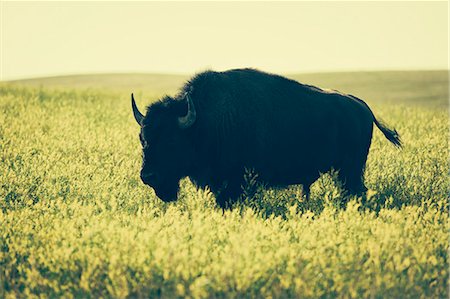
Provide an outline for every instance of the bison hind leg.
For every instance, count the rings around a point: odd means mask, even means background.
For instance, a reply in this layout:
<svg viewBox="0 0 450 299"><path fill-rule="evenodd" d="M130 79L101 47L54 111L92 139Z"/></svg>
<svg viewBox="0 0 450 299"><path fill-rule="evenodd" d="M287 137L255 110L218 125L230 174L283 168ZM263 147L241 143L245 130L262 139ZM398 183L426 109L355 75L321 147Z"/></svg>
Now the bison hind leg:
<svg viewBox="0 0 450 299"><path fill-rule="evenodd" d="M363 194L367 191L367 189L364 183L363 178L364 168L360 168L362 169L354 169L350 171L343 169L340 170L338 174L339 181L342 183L343 189L349 193L350 195L354 195L359 196Z"/></svg>

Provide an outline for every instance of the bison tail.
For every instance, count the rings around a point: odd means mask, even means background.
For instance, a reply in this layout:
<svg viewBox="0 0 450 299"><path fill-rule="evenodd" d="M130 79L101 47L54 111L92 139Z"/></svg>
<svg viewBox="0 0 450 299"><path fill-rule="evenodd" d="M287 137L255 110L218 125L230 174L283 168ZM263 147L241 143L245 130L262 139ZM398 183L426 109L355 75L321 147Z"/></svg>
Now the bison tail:
<svg viewBox="0 0 450 299"><path fill-rule="evenodd" d="M400 148L402 147L402 143L400 137L398 133L395 129L391 129L387 127L387 125L380 121L378 121L374 116L374 122L376 125L381 131L387 139L397 147Z"/></svg>

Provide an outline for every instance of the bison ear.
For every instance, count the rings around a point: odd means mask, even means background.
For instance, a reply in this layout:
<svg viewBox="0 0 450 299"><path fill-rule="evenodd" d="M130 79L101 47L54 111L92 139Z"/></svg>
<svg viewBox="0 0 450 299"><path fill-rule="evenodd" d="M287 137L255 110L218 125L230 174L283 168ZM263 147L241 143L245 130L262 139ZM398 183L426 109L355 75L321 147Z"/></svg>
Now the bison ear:
<svg viewBox="0 0 450 299"><path fill-rule="evenodd" d="M135 119L140 126L142 126L142 122L144 117L140 111L138 109L135 102L134 97L132 92L131 97L131 101L133 114L135 118Z"/></svg>
<svg viewBox="0 0 450 299"><path fill-rule="evenodd" d="M188 110L186 115L178 118L178 123L180 128L182 129L186 129L193 125L196 120L196 109L194 104L191 98L187 92L185 96L187 103Z"/></svg>

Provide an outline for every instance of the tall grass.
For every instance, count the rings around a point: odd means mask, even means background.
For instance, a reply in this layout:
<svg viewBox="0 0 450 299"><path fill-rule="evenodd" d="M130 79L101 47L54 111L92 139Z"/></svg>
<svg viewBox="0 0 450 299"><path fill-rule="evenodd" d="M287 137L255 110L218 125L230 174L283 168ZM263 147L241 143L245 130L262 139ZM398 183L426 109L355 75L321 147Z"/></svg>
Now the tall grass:
<svg viewBox="0 0 450 299"><path fill-rule="evenodd" d="M253 183L250 176L246 188L255 188L257 192L225 213L215 205L214 196L207 190L197 190L187 179L182 181L180 199L174 204L164 204L156 198L152 190L141 183L139 177L141 158L137 127L134 122L125 91L102 92L92 89L51 89L2 83L0 92L0 297L228 297L257 297L264 296L287 297L448 297L448 199L449 189L448 166L448 111L401 104L373 103L372 109L401 133L404 144L404 150L396 150L379 132L375 132L366 170L367 198L352 198L345 207L341 204L343 193L331 174L326 174L312 186L311 201L305 202L300 185L284 189L267 189Z"/></svg>

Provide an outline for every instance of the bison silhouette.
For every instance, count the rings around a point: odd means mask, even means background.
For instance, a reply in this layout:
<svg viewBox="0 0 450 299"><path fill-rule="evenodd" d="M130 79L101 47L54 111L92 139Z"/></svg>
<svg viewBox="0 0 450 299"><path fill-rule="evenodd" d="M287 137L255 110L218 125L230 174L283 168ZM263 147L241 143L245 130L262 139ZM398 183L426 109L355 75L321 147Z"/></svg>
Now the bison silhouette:
<svg viewBox="0 0 450 299"><path fill-rule="evenodd" d="M299 83L281 76L252 69L234 69L222 72L206 71L198 74L188 81L175 97L166 96L147 107L145 115L139 112L132 94L132 108L135 119L141 128L139 136L143 149L143 162L140 175L143 182L153 188L160 199L166 202L177 200L180 179L187 177L200 188L208 186L215 195L218 205L223 208L230 206L241 195L245 169L253 169L258 175L258 179L267 186L286 186L301 183L308 199L310 186L321 174L335 168L344 189L351 194L361 194L367 190L363 181L363 175L372 137L373 123L380 129L386 138L396 146L401 147L401 142L397 131L389 128L377 120L365 102L351 95Z"/></svg>

